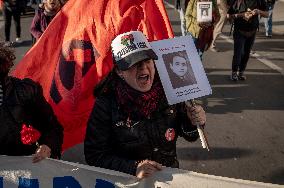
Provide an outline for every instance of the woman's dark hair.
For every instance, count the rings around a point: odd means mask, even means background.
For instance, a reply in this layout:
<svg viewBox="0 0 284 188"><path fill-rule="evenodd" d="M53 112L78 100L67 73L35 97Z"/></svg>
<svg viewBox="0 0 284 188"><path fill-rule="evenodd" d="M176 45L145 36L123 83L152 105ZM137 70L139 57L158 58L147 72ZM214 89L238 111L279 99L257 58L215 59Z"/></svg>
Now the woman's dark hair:
<svg viewBox="0 0 284 188"><path fill-rule="evenodd" d="M15 53L14 55L14 50L10 49L12 48L0 46L0 72L8 72L13 65L14 65L14 61L16 58Z"/></svg>
<svg viewBox="0 0 284 188"><path fill-rule="evenodd" d="M104 93L106 93L111 89L114 84L115 80L119 79L120 78L115 71L116 71L116 67L113 67L113 68L104 79L101 80L95 87L94 92L94 96L96 97Z"/></svg>

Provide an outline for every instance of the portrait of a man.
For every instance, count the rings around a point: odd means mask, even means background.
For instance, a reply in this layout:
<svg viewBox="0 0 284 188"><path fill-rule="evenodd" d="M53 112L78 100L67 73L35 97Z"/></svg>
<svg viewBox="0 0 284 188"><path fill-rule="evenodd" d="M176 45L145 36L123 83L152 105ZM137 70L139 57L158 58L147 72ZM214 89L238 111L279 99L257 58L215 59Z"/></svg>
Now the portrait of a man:
<svg viewBox="0 0 284 188"><path fill-rule="evenodd" d="M184 50L185 51L180 51L167 54L163 54L163 59L168 72L171 83L174 89L186 86L195 84L197 83L191 65L190 65L186 51Z"/></svg>

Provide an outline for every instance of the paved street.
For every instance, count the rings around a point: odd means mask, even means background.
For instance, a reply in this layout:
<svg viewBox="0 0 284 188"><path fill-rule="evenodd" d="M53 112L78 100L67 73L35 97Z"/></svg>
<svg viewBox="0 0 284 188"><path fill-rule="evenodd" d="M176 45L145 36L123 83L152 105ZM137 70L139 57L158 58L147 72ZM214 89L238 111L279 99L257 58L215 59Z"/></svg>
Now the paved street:
<svg viewBox="0 0 284 188"><path fill-rule="evenodd" d="M219 52L213 52L209 51L205 53L203 64L213 90L213 95L202 98L207 114L207 122L206 129L211 150L210 152L201 148L200 140L194 143L188 143L182 139L179 139L178 146L178 157L180 161L180 168L202 173L271 183L284 184L284 67L284 1L278 1L275 7L273 36L270 40L264 37L264 29L261 25L260 27L253 50L254 52L248 63L247 73L248 81L233 82L228 79L231 72L231 64L233 52L232 36L229 36L230 25L225 26L223 35L217 41L217 45L221 51ZM22 19L23 44L15 48L18 62L28 50L31 44L29 31L32 15L26 15ZM176 36L181 36L179 14L173 6L165 1L166 7ZM82 151L82 145L80 145L64 153L63 159L66 160L84 163L84 157ZM0 38L4 38L3 18L0 16ZM12 39L15 39L14 25L12 25Z"/></svg>

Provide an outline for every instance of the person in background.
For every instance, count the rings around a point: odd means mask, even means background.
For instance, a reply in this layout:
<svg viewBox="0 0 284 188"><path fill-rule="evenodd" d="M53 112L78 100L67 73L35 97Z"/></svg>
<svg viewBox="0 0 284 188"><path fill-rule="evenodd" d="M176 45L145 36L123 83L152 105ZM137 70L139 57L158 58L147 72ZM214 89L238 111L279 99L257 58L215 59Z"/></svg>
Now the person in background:
<svg viewBox="0 0 284 188"><path fill-rule="evenodd" d="M12 42L10 40L10 33L12 18L13 17L15 25L16 31L16 41L17 43L21 43L22 42L21 37L21 13L23 9L23 4L25 4L25 0L4 0L3 9L3 13L5 25L4 24L5 30L5 41L4 45L7 46L11 46L12 44Z"/></svg>
<svg viewBox="0 0 284 188"><path fill-rule="evenodd" d="M220 34L221 34L226 21L228 8L227 0L217 0L217 4L220 15L220 19L217 23L214 28L213 35L213 39L210 48L211 51L217 52L219 51L216 47L216 40Z"/></svg>
<svg viewBox="0 0 284 188"><path fill-rule="evenodd" d="M84 151L86 162L90 165L114 170L134 175L141 179L150 176L157 171L162 170L162 166L179 168L179 164L177 159L176 148L176 142L179 135L190 141L194 141L199 137L196 125L204 125L206 120L205 112L202 107L198 105L194 107L186 107L184 103L173 105L168 105L159 76L157 75L154 63L157 57L143 33L139 31L131 31L117 36L112 42L112 51L114 59L114 67L107 77L96 87L94 93L96 100L88 121L84 145Z"/></svg>
<svg viewBox="0 0 284 188"><path fill-rule="evenodd" d="M210 22L206 22L198 23L197 20L197 2L199 2L199 0L190 0L187 6L185 15L186 25L186 29L187 35L189 35L193 38L196 47L201 59L204 52L205 51L211 46L212 38L213 40L213 35L214 25L218 22L220 17L217 5L215 0L212 0L212 21Z"/></svg>
<svg viewBox="0 0 284 188"><path fill-rule="evenodd" d="M265 18L264 22L265 24L265 32L266 30L265 35L266 37L271 38L272 36L272 29L273 19L272 21L273 17L273 12L275 1L276 0L266 0L268 8L268 18Z"/></svg>
<svg viewBox="0 0 284 188"><path fill-rule="evenodd" d="M234 22L234 31L233 35L234 43L234 53L232 63L232 73L230 77L232 81L246 80L246 76L244 74L250 54L252 46L253 46L257 30L259 26L259 17L268 17L268 8L265 0L237 0L230 4L228 12L228 18Z"/></svg>
<svg viewBox="0 0 284 188"><path fill-rule="evenodd" d="M44 98L41 86L29 79L24 79L22 80L14 77L8 76L9 71L13 65L15 58L14 52L9 48L0 46L0 120L1 124L0 129L0 155L21 156L34 154L33 157L33 162L37 162L47 157L60 158L61 154L61 147L63 140L63 128L59 123L50 106ZM30 128L37 132L39 137L34 143L29 142L30 139L25 137L26 136L30 136L25 132L25 136L22 134L26 131L30 131Z"/></svg>
<svg viewBox="0 0 284 188"><path fill-rule="evenodd" d="M41 36L44 32L51 21L55 16L60 9L61 9L61 5L60 0L45 0L41 7L38 10L33 19L31 26L30 31L35 40L38 41Z"/></svg>
<svg viewBox="0 0 284 188"><path fill-rule="evenodd" d="M181 23L181 28L182 36L185 36L186 34L185 30L186 32L185 14L184 16L186 9L186 8L188 4L189 0L176 0L175 5L176 5L176 9L180 10L179 11Z"/></svg>

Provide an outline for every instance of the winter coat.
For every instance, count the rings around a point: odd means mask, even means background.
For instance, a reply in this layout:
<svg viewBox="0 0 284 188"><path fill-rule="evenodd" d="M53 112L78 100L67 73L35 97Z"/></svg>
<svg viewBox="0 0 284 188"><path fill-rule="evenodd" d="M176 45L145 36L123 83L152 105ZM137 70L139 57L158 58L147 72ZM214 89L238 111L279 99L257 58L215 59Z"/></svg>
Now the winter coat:
<svg viewBox="0 0 284 188"><path fill-rule="evenodd" d="M126 115L117 103L113 88L111 91L107 91L96 98L96 101L88 122L84 146L84 150L86 162L90 165L114 170L130 174L135 175L139 161L147 159L155 161L165 166L177 168L179 166L176 153L176 143L178 136L182 136L188 141L195 141L198 137L197 127L192 125L186 114L185 107L181 104L169 106L166 99L161 100L157 109L146 118L138 118L136 111Z"/></svg>
<svg viewBox="0 0 284 188"><path fill-rule="evenodd" d="M37 148L36 144L26 145L22 143L20 134L23 124L30 125L36 129L42 134L38 141L40 145L44 144L51 148L51 157L55 158L59 158L61 154L61 147L63 140L63 129L57 120L50 106L46 101L43 95L41 86L29 79L22 80L12 77L6 77L2 83L4 91L4 98L3 103L0 107L0 155L9 155L18 156L34 154Z"/></svg>
<svg viewBox="0 0 284 188"><path fill-rule="evenodd" d="M44 9L40 8L39 8L33 19L31 26L30 31L33 37L37 40L39 39L48 26L51 21L54 17L56 15L52 16L48 16L44 14Z"/></svg>
<svg viewBox="0 0 284 188"><path fill-rule="evenodd" d="M228 14L232 15L242 13L247 11L248 9L252 10L257 9L264 11L268 11L268 7L266 1L264 0L246 0L238 6L237 2L233 1L231 2L229 7ZM251 32L247 37L254 35L257 30L259 26L259 19L258 15L254 15L249 21L247 21L241 17L235 18L234 21L234 32L239 32L241 31L244 35L245 33L243 32Z"/></svg>
<svg viewBox="0 0 284 188"><path fill-rule="evenodd" d="M270 6L274 5L275 4L275 0L266 0L267 5Z"/></svg>

